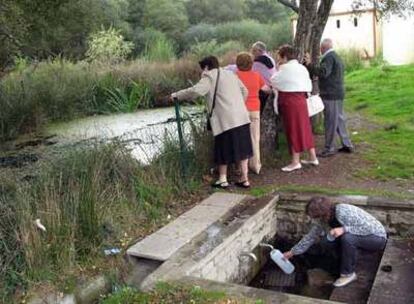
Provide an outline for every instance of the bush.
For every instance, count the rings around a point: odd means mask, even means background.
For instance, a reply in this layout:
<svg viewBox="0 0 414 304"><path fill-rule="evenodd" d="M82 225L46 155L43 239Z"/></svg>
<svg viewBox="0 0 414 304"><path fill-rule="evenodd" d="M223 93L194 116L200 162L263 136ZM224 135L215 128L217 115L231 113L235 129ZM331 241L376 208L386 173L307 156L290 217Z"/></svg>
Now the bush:
<svg viewBox="0 0 414 304"><path fill-rule="evenodd" d="M338 50L338 53L340 57L341 57L345 67L345 71L348 72L354 71L360 69L364 67L364 62L363 57L361 53L361 50L356 48L350 48L348 49L342 49Z"/></svg>
<svg viewBox="0 0 414 304"><path fill-rule="evenodd" d="M237 41L246 48L250 48L251 44L259 40L265 42L269 49L275 49L280 45L291 41L292 34L291 33L289 24L285 22L273 24L262 24L256 21L250 20L242 20L244 21L231 22L215 25L215 26L203 24L199 24L190 28L184 35L184 45L187 50L191 48L194 44L215 40L220 44L230 41Z"/></svg>
<svg viewBox="0 0 414 304"><path fill-rule="evenodd" d="M91 35L88 43L89 47L86 53L87 59L91 61L95 61L103 63L116 63L126 59L126 58L132 51L133 47L133 43L125 41L123 36L120 33L120 31L113 28L109 28L108 30L103 29L100 31Z"/></svg>
<svg viewBox="0 0 414 304"><path fill-rule="evenodd" d="M145 47L145 51L143 52L142 57L146 60L153 62L169 62L175 59L175 48L173 43L169 39L164 36L162 36L157 39L148 41Z"/></svg>
<svg viewBox="0 0 414 304"><path fill-rule="evenodd" d="M216 40L214 39L210 41L201 42L194 44L190 49L189 53L194 56L198 60L199 60L209 55L213 55L219 57L226 54L230 52L239 52L243 50L244 46L240 42L236 41L228 41L222 44L218 44Z"/></svg>

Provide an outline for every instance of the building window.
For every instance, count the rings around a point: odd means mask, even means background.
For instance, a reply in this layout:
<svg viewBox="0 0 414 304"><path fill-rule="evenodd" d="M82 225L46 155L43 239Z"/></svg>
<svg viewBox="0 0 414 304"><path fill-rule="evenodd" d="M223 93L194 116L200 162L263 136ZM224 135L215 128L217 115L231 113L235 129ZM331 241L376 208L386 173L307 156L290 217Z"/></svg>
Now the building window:
<svg viewBox="0 0 414 304"><path fill-rule="evenodd" d="M354 26L357 27L358 25L358 19L356 18L354 18Z"/></svg>
<svg viewBox="0 0 414 304"><path fill-rule="evenodd" d="M336 25L339 30L340 27L340 20L336 20Z"/></svg>

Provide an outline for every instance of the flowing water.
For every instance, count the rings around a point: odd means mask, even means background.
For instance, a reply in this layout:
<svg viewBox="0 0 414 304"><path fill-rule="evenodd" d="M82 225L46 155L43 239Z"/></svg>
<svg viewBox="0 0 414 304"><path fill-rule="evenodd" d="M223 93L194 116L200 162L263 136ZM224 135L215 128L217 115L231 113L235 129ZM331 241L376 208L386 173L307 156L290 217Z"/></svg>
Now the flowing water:
<svg viewBox="0 0 414 304"><path fill-rule="evenodd" d="M148 163L162 148L165 137L178 138L176 116L174 107L168 108L143 110L133 113L96 116L89 117L65 123L56 124L49 127L48 133L54 135L59 145L70 145L94 141L103 142L108 142L116 140L124 143L134 157L144 163ZM198 106L182 107L181 115L185 120L189 118L193 119L199 119L202 108ZM188 136L189 128L184 128L184 131Z"/></svg>

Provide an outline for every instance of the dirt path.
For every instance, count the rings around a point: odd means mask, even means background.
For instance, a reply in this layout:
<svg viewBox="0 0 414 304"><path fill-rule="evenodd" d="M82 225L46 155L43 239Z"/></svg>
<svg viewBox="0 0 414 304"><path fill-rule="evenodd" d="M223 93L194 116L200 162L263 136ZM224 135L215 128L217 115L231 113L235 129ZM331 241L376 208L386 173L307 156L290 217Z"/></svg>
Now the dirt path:
<svg viewBox="0 0 414 304"><path fill-rule="evenodd" d="M367 143L357 143L355 153L349 154L339 153L334 156L327 158L321 158L319 167L307 166L299 170L289 173L282 172L280 168L288 163L281 163L275 168L268 168L264 167L260 175L251 175L252 184L257 187L274 185L276 187L295 185L299 185L299 187L307 187L326 188L332 190L344 189L369 191L380 196L388 192L392 192L399 196L405 196L408 198L414 198L414 185L412 181L406 180L394 180L382 181L361 177L364 170L372 168L373 164L364 159L364 155L369 147ZM371 131L379 127L372 124L367 123L361 116L354 114L349 117L348 125L351 134L357 132L358 134ZM316 136L317 148L320 151L323 147L324 140L322 135Z"/></svg>

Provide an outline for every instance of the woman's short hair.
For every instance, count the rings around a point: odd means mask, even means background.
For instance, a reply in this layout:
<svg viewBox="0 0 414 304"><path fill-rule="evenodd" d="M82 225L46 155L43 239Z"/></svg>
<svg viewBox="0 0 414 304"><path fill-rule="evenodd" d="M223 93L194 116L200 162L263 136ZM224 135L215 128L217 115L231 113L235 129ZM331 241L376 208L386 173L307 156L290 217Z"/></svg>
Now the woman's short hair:
<svg viewBox="0 0 414 304"><path fill-rule="evenodd" d="M207 66L208 70L210 70L214 69L219 68L219 63L218 59L214 56L208 56L199 61L199 66L204 70Z"/></svg>
<svg viewBox="0 0 414 304"><path fill-rule="evenodd" d="M306 206L306 214L313 218L330 219L334 214L333 215L334 209L334 204L326 197L320 196L322 197L312 197Z"/></svg>
<svg viewBox="0 0 414 304"><path fill-rule="evenodd" d="M279 47L278 52L279 56L283 58L287 58L288 61L293 59L297 59L298 55L298 53L296 49L290 45L286 44Z"/></svg>
<svg viewBox="0 0 414 304"><path fill-rule="evenodd" d="M253 64L253 60L252 55L246 52L242 52L237 55L236 62L237 68L242 71L250 71L252 68Z"/></svg>

